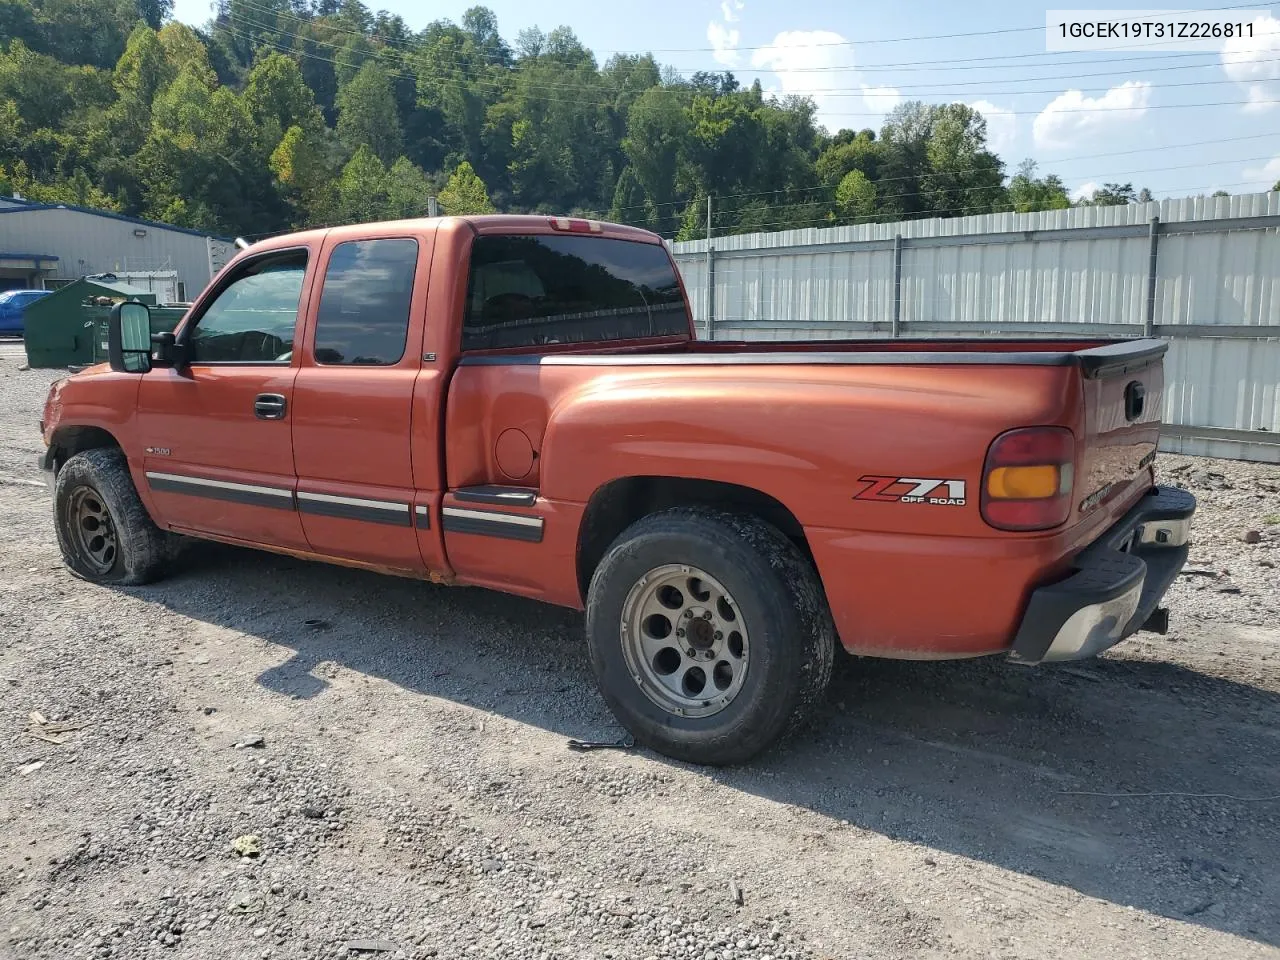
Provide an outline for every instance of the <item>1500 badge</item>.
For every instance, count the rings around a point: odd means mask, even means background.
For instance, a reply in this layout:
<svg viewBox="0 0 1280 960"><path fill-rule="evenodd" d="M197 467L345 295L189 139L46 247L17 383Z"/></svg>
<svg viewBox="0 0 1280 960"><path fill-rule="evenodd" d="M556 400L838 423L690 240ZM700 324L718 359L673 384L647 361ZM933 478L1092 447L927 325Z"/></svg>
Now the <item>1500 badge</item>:
<svg viewBox="0 0 1280 960"><path fill-rule="evenodd" d="M947 506L964 506L966 502L966 481L959 479L908 478L877 476L864 476L860 478L861 488L853 494L853 499L880 502L914 503Z"/></svg>

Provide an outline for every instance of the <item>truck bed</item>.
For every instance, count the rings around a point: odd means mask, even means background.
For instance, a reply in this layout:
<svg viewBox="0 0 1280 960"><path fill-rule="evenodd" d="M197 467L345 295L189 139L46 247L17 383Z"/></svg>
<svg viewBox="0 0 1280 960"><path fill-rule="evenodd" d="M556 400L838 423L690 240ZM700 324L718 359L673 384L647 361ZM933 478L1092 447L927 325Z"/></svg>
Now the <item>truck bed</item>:
<svg viewBox="0 0 1280 960"><path fill-rule="evenodd" d="M1096 378L1136 368L1162 357L1168 345L1157 339L995 339L947 338L943 339L863 339L800 341L723 341L681 340L664 343L623 344L608 348L549 345L536 349L468 354L461 359L462 365L515 364L577 365L788 364L920 364L1058 366L1079 366L1085 378Z"/></svg>

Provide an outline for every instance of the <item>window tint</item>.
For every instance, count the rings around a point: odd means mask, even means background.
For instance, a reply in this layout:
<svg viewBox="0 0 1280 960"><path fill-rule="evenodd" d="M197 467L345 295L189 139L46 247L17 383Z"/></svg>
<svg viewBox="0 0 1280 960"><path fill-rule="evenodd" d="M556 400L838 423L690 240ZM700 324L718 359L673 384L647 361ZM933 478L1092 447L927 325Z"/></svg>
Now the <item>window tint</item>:
<svg viewBox="0 0 1280 960"><path fill-rule="evenodd" d="M397 238L346 242L335 247L327 268L319 308L315 339L315 357L320 364L393 365L402 358L405 348L418 247L416 240Z"/></svg>
<svg viewBox="0 0 1280 960"><path fill-rule="evenodd" d="M198 320L188 341L189 355L193 363L231 363L286 362L290 359L301 291L306 269L306 252L291 252L280 256L266 257L253 263L221 292Z"/></svg>
<svg viewBox="0 0 1280 960"><path fill-rule="evenodd" d="M474 241L463 335L463 349L506 348L542 344L608 341L688 333L688 318L676 274L664 247L654 244L587 236L480 236Z"/></svg>

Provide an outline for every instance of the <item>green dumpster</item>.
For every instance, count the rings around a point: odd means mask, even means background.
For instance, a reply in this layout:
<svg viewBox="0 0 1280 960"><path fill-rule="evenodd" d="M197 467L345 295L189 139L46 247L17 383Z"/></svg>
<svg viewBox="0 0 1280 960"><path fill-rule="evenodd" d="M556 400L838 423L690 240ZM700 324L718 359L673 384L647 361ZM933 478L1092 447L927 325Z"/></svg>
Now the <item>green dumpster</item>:
<svg viewBox="0 0 1280 960"><path fill-rule="evenodd" d="M33 368L60 368L104 362L107 357L107 323L111 309L116 303L126 300L137 300L148 305L152 312L152 332L172 331L185 312L185 307L168 306L157 307L155 293L102 277L84 277L34 302L24 312L24 339L28 364Z"/></svg>

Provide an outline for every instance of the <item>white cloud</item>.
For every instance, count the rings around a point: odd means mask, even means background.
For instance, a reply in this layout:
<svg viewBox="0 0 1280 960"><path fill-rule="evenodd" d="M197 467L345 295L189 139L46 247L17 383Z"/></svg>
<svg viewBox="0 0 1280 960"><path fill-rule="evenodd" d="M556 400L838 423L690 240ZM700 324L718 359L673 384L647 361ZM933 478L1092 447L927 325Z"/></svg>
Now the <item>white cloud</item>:
<svg viewBox="0 0 1280 960"><path fill-rule="evenodd" d="M1256 182L1260 191L1269 191L1272 186L1280 181L1280 156L1276 156L1261 166L1246 168L1243 172L1243 179Z"/></svg>
<svg viewBox="0 0 1280 960"><path fill-rule="evenodd" d="M1071 192L1071 199L1078 201L1090 197L1101 187L1097 182L1090 181L1082 184Z"/></svg>
<svg viewBox="0 0 1280 960"><path fill-rule="evenodd" d="M710 21L707 27L707 38L712 50L712 56L719 64L729 67L737 66L739 59L738 47L740 36L738 30L730 28L716 21Z"/></svg>
<svg viewBox="0 0 1280 960"><path fill-rule="evenodd" d="M1280 101L1280 21L1267 13L1252 21L1253 36L1231 38L1224 42L1221 56L1225 75L1243 87L1247 97L1245 112L1261 112L1273 109L1280 105L1271 101Z"/></svg>
<svg viewBox="0 0 1280 960"><path fill-rule="evenodd" d="M902 97L898 89L890 86L873 86L862 84L861 88L864 103L870 111L887 114L902 102ZM842 124L848 127L856 126L861 127L866 124Z"/></svg>
<svg viewBox="0 0 1280 960"><path fill-rule="evenodd" d="M1096 98L1086 97L1077 89L1068 90L1054 99L1033 121L1033 134L1036 145L1043 148L1063 147L1130 124L1144 115L1151 99L1152 85L1144 81L1127 81Z"/></svg>
<svg viewBox="0 0 1280 960"><path fill-rule="evenodd" d="M751 61L753 68L774 72L778 83L768 85L783 95L805 96L812 99L817 107L817 120L829 129L875 127L872 117L858 116L864 109L876 113L887 113L903 100L898 90L889 86L875 86L862 83L855 65L852 45L840 33L824 30L796 30L777 33L772 43L754 52ZM864 108L847 92L855 87L860 89Z"/></svg>
<svg viewBox="0 0 1280 960"><path fill-rule="evenodd" d="M972 109L978 111L987 120L987 147L994 152L1000 154L1012 147L1016 139L1017 129L1017 118L1011 109L998 106L986 100L977 100L967 105Z"/></svg>
<svg viewBox="0 0 1280 960"><path fill-rule="evenodd" d="M733 23L740 19L739 13L744 7L744 0L722 0L721 5L721 9L723 18L726 23Z"/></svg>

